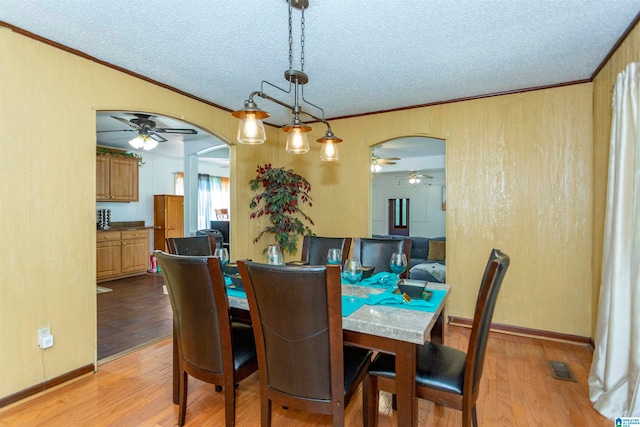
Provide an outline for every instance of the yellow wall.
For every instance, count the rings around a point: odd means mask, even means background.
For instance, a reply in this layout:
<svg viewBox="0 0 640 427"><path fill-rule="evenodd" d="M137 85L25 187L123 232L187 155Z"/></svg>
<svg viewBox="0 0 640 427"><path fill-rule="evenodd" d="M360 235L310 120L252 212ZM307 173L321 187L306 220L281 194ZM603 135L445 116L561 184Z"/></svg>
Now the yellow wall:
<svg viewBox="0 0 640 427"><path fill-rule="evenodd" d="M302 157L290 156L290 166L316 184L312 191L315 207L308 212L316 222L315 233L322 235L366 236L368 232L369 193L368 146L395 136L423 134L446 139L447 197L447 280L454 287L448 307L448 315L471 318L481 276L491 248L496 247L511 255L512 261L494 317L494 322L590 337L591 295L591 127L591 84L582 84L565 87L435 106L332 122L334 133L344 139L340 164L321 164L315 154ZM346 182L356 190L351 195ZM289 156L281 154L281 158L289 162Z"/></svg>
<svg viewBox="0 0 640 427"><path fill-rule="evenodd" d="M0 358L0 398L86 365L96 362L95 224L95 112L101 109L147 111L180 118L214 132L229 141L234 141L237 123L228 113L17 34L0 26L0 183ZM267 143L259 151L248 147L232 148L232 180L246 183L253 175L255 164L267 161L277 162L277 152ZM251 254L248 215L244 224L238 220L232 232L237 240L234 251ZM37 329L49 324L56 342L52 348L41 350L37 344ZM274 140L275 130L269 130L269 134ZM246 163L237 163L238 156ZM247 197L242 190L239 197Z"/></svg>
<svg viewBox="0 0 640 427"><path fill-rule="evenodd" d="M592 337L595 332L595 326L597 311L597 305L601 280L604 224L605 214L609 149L612 114L612 98L613 88L617 75L624 70L629 63L640 61L640 28L637 24L632 31L603 68L593 80L593 114L594 128L593 133L594 145L593 152L594 156L593 195L593 227L592 300L594 309L592 319Z"/></svg>
<svg viewBox="0 0 640 427"><path fill-rule="evenodd" d="M343 138L339 163L320 163L319 144L312 142L312 152L299 157L284 152L284 132L268 127L268 142L261 146L234 146L231 151L232 206L234 213L232 256L260 259L266 242L251 244L265 221L249 221L250 181L258 164L291 167L312 182L313 207L308 209L318 235L368 236L369 232L369 146L396 136L423 134L447 139L447 193L448 279L453 287L448 314L469 318L482 271L491 247L500 247L513 259L495 315L495 322L590 337L595 302L592 272L592 247L600 247L598 211L602 209L599 194L592 198L592 179L601 179L605 168L597 154L604 143L596 133L597 148L594 154L592 115L592 84L578 85L348 119L332 121L333 132ZM0 237L0 366L7 367L0 377L0 398L96 361L95 246L95 111L101 109L132 109L178 117L233 141L237 122L225 112L0 28ZM36 329L50 324L56 341L54 347L43 351L37 347ZM606 116L603 105L596 94L595 117ZM323 134L322 125L314 125L311 142Z"/></svg>

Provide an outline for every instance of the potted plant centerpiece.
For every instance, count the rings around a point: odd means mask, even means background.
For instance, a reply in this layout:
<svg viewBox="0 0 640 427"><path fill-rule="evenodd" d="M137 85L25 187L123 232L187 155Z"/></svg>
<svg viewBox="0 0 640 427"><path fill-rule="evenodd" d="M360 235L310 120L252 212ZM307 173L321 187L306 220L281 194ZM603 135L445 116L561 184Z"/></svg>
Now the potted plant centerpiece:
<svg viewBox="0 0 640 427"><path fill-rule="evenodd" d="M251 219L267 216L269 217L270 225L264 228L254 240L256 244L264 234L273 234L275 240L282 250L294 255L297 250L298 235L315 235L303 220L314 226L313 220L300 207L305 203L312 207L312 200L310 196L311 186L305 178L290 169L274 168L269 164L257 167L257 176L249 182L251 190L259 192L252 199L249 207L254 210L251 214Z"/></svg>

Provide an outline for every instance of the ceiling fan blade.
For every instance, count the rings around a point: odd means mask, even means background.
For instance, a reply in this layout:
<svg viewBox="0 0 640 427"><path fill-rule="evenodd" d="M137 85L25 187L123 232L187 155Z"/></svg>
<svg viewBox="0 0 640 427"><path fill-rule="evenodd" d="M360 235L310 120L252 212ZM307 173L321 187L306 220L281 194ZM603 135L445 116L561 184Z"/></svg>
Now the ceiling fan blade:
<svg viewBox="0 0 640 427"><path fill-rule="evenodd" d="M168 128L154 128L153 131L158 133L179 134L197 134L197 131L193 129Z"/></svg>
<svg viewBox="0 0 640 427"><path fill-rule="evenodd" d="M168 140L154 132L148 132L149 137L159 142L165 142Z"/></svg>
<svg viewBox="0 0 640 427"><path fill-rule="evenodd" d="M390 160L394 161L393 160L397 161L401 160L401 158L395 157L388 157L390 158L379 159L382 160Z"/></svg>
<svg viewBox="0 0 640 427"><path fill-rule="evenodd" d="M132 129L118 129L116 130L104 130L96 131L97 133L101 133L118 132L133 132L136 130Z"/></svg>
<svg viewBox="0 0 640 427"><path fill-rule="evenodd" d="M119 117L114 116L110 116L113 118L137 130L142 129L140 126L130 121Z"/></svg>
<svg viewBox="0 0 640 427"><path fill-rule="evenodd" d="M396 162L390 161L387 159L378 159L377 161L379 164L392 165L396 164Z"/></svg>

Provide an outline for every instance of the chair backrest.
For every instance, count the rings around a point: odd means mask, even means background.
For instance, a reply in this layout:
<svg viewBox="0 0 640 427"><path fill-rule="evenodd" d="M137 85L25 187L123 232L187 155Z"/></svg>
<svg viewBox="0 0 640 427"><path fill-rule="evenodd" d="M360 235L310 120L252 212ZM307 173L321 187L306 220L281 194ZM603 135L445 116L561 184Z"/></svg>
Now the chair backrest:
<svg viewBox="0 0 640 427"><path fill-rule="evenodd" d="M388 239L366 238L356 238L354 244L354 258L359 259L362 267L374 267L373 273L386 272L390 272L390 261L392 253L405 253L407 260L407 269L399 276L403 278L408 277L410 255L412 242L411 239Z"/></svg>
<svg viewBox="0 0 640 427"><path fill-rule="evenodd" d="M487 342L492 319L498 295L506 272L510 263L510 258L498 249L493 249L486 265L477 299L465 366L464 388L463 395L471 396L477 392L482 374Z"/></svg>
<svg viewBox="0 0 640 427"><path fill-rule="evenodd" d="M222 232L218 230L214 229L204 229L196 231L196 237L201 236L208 236L209 240L210 247L212 251L216 248L222 248L224 243L224 238Z"/></svg>
<svg viewBox="0 0 640 427"><path fill-rule="evenodd" d="M330 413L338 408L344 408L344 386L340 270L339 266L331 265L294 267L263 264L240 260L238 264L248 299L256 343L262 393L297 409Z"/></svg>
<svg viewBox="0 0 640 427"><path fill-rule="evenodd" d="M214 373L224 373L224 361L233 369L231 326L229 318L229 308L224 285L224 278L218 259L213 257L186 256L167 254L161 251L155 251L154 253L161 267L171 303L174 319L174 331L177 335L179 357L192 367Z"/></svg>
<svg viewBox="0 0 640 427"><path fill-rule="evenodd" d="M196 236L194 237L184 237L168 238L166 239L169 252L172 254L190 256L207 256L212 255L212 250L208 236Z"/></svg>
<svg viewBox="0 0 640 427"><path fill-rule="evenodd" d="M342 252L342 264L348 259L352 238L338 238L311 236L305 235L303 239L302 253L301 260L306 262L310 265L325 265L327 262L327 253L330 248L340 248Z"/></svg>

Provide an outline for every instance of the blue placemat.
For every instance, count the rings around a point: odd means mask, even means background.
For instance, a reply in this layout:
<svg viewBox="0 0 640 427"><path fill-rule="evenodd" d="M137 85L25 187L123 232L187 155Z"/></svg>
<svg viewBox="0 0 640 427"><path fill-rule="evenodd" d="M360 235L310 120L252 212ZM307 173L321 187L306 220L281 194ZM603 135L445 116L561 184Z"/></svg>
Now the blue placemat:
<svg viewBox="0 0 640 427"><path fill-rule="evenodd" d="M428 302L421 299L412 299L410 303L407 303L402 297L402 295L393 293L394 289L388 289L388 290L379 294L370 294L367 303L369 305L386 305L401 308L429 312L435 312L438 307L441 303L446 294L445 290L424 289L433 293L432 294Z"/></svg>
<svg viewBox="0 0 640 427"><path fill-rule="evenodd" d="M365 304L368 300L368 298L360 297L355 297L355 301L349 301L350 296L342 296L342 316L347 317Z"/></svg>
<svg viewBox="0 0 640 427"><path fill-rule="evenodd" d="M392 273L388 272L381 272L375 274L368 278L362 280L356 283L356 285L361 286L368 286L376 288L387 288L393 285L394 280L396 275ZM343 278L342 280L342 284L349 285L351 284Z"/></svg>

